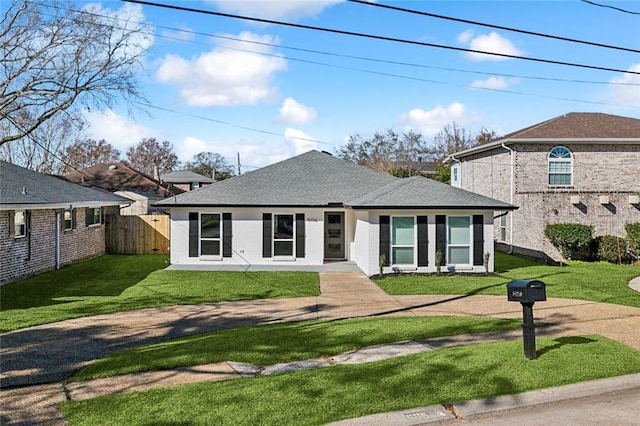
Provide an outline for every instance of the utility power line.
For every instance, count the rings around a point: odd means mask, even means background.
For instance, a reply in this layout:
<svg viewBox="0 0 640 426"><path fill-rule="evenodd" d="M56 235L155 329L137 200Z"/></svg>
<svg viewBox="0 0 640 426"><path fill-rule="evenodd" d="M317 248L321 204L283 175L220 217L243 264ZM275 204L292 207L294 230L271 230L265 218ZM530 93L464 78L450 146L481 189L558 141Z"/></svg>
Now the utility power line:
<svg viewBox="0 0 640 426"><path fill-rule="evenodd" d="M621 12L634 15L640 15L640 12L631 11L626 9L621 8L609 5L597 3L592 1L586 0L581 0L582 2L595 6L604 8L608 8Z"/></svg>
<svg viewBox="0 0 640 426"><path fill-rule="evenodd" d="M570 42L605 48L626 51L640 54L640 50L588 41L570 38L525 30L518 29L511 27L503 26L447 16L420 11L414 9L410 9L362 0L346 0L346 1L365 5L375 7L404 12L424 16L464 23L491 28L541 37ZM589 1L583 0L589 3Z"/></svg>
<svg viewBox="0 0 640 426"><path fill-rule="evenodd" d="M318 31L350 36L400 43L472 53L490 55L536 62L598 70L640 75L640 72L627 70L561 61L491 52L424 42L371 34L307 25L239 15L193 8L173 5L163 4L148 1L138 0L120 0L125 2L169 9L209 15L250 21Z"/></svg>

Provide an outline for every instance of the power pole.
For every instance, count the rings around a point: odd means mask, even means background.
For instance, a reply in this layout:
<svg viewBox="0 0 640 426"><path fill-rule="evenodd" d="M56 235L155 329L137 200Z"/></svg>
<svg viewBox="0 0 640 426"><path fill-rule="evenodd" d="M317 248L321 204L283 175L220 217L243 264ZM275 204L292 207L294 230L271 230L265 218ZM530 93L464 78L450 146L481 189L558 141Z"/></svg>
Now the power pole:
<svg viewBox="0 0 640 426"><path fill-rule="evenodd" d="M238 171L238 175L241 175L241 168L240 155L238 151L237 156L237 163Z"/></svg>

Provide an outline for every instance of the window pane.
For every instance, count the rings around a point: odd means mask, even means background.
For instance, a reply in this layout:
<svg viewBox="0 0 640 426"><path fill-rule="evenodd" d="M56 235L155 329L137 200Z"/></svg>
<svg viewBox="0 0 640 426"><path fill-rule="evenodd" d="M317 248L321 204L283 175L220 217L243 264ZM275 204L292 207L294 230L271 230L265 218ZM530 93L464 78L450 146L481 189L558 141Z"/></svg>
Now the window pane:
<svg viewBox="0 0 640 426"><path fill-rule="evenodd" d="M220 238L220 214L201 214L201 238Z"/></svg>
<svg viewBox="0 0 640 426"><path fill-rule="evenodd" d="M101 210L100 208L96 208L93 212L93 224L100 224L101 222Z"/></svg>
<svg viewBox="0 0 640 426"><path fill-rule="evenodd" d="M393 221L392 242L393 245L414 245L414 217L393 217Z"/></svg>
<svg viewBox="0 0 640 426"><path fill-rule="evenodd" d="M448 263L453 264L470 264L469 258L470 260L469 251L469 247L449 247L449 254Z"/></svg>
<svg viewBox="0 0 640 426"><path fill-rule="evenodd" d="M274 241L274 256L293 256L293 241Z"/></svg>
<svg viewBox="0 0 640 426"><path fill-rule="evenodd" d="M554 185L567 186L571 185L571 175L561 174L550 174L549 177L549 185Z"/></svg>
<svg viewBox="0 0 640 426"><path fill-rule="evenodd" d="M449 244L469 244L471 235L470 230L470 217L449 217Z"/></svg>
<svg viewBox="0 0 640 426"><path fill-rule="evenodd" d="M400 265L414 265L414 247L394 247L392 250L393 264Z"/></svg>
<svg viewBox="0 0 640 426"><path fill-rule="evenodd" d="M549 165L549 172L552 173L571 173L571 163L569 162L550 162Z"/></svg>
<svg viewBox="0 0 640 426"><path fill-rule="evenodd" d="M215 256L220 256L220 240L201 240L201 255L204 256L208 255Z"/></svg>
<svg viewBox="0 0 640 426"><path fill-rule="evenodd" d="M293 215L275 215L274 226L274 239L286 239L293 240L293 223L294 225Z"/></svg>

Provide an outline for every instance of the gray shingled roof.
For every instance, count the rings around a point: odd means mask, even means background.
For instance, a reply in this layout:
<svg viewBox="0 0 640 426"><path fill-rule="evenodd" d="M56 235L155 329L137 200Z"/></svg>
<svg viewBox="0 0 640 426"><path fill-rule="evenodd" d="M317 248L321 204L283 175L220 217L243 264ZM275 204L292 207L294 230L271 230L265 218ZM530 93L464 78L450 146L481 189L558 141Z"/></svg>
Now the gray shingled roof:
<svg viewBox="0 0 640 426"><path fill-rule="evenodd" d="M82 203L106 205L130 204L130 200L105 191L84 187L54 176L42 174L4 161L0 161L0 208L9 205L26 205L73 204Z"/></svg>
<svg viewBox="0 0 640 426"><path fill-rule="evenodd" d="M354 208L410 208L451 209L483 209L508 210L514 208L510 204L478 194L464 190L421 176L417 176L409 178L400 179L372 191L356 199L351 200L344 204Z"/></svg>
<svg viewBox="0 0 640 426"><path fill-rule="evenodd" d="M505 144L534 144L547 140L551 143L562 142L569 140L573 144L600 142L640 144L640 119L601 113L582 113L575 112L565 114L511 133L493 141L449 155L448 160L458 157L462 157L495 148Z"/></svg>
<svg viewBox="0 0 640 426"><path fill-rule="evenodd" d="M355 208L407 207L428 208L442 207L453 208L471 208L480 207L499 210L514 208L511 205L421 177L402 179L364 167L318 151L310 151L293 158L183 194L163 200L156 204L162 206L319 206L338 205L351 206Z"/></svg>
<svg viewBox="0 0 640 426"><path fill-rule="evenodd" d="M175 171L165 174L160 175L160 181L170 183L191 183L195 182L206 183L211 183L215 181L213 178L204 176L188 170L183 170L179 171Z"/></svg>

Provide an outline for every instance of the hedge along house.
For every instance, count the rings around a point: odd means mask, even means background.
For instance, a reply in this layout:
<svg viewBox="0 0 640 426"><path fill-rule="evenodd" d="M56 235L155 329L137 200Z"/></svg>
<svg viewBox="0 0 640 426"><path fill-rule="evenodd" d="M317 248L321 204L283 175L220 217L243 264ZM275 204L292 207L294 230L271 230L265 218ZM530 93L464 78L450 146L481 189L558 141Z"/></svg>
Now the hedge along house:
<svg viewBox="0 0 640 426"><path fill-rule="evenodd" d="M436 272L436 252L441 251L443 270L474 272L485 272L484 255L489 252L489 270L493 271L493 231L494 211L515 209L512 205L421 177L401 179L363 167L318 151L311 152L159 202L171 214L171 263L177 265L214 265L218 267L264 265L307 266L342 260L354 261L367 276L379 273L381 257L385 273L397 271Z"/></svg>
<svg viewBox="0 0 640 426"><path fill-rule="evenodd" d="M35 172L0 160L0 284L11 282L38 273L59 268L60 266L104 254L105 250L105 231L103 218L105 214L118 214L120 206L128 205L130 201L107 192L81 186L56 177Z"/></svg>

